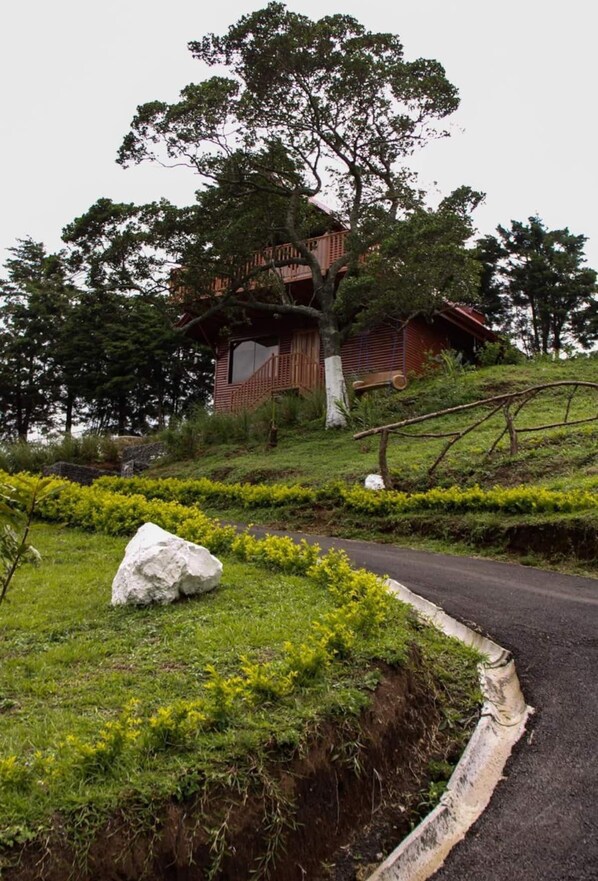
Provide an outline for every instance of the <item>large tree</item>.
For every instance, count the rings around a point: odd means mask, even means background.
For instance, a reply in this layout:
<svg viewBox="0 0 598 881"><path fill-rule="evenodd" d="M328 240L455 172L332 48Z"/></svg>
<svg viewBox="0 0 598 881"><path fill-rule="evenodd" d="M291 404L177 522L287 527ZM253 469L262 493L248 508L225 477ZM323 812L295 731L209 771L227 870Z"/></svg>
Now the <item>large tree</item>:
<svg viewBox="0 0 598 881"><path fill-rule="evenodd" d="M60 255L48 255L43 244L29 238L18 241L9 251L10 256L6 262L7 277L0 281L0 403L3 418L0 427L0 436L27 439L32 430L47 430L53 427L61 409L62 397L60 342L64 325L71 308L74 291L68 282Z"/></svg>
<svg viewBox="0 0 598 881"><path fill-rule="evenodd" d="M45 432L63 426L67 434L75 425L103 431L141 432L164 425L170 416L178 416L194 403L206 403L211 389L211 352L175 332L176 307L164 293L145 290L139 293L114 290L106 283L101 268L91 261L87 277L80 276L78 287L72 283L71 270L80 268L78 261L66 261L64 253L48 255L43 244L26 238L12 248L6 264L7 278L0 281L0 437L27 440L32 432ZM119 243L117 238L111 244L116 249Z"/></svg>
<svg viewBox="0 0 598 881"><path fill-rule="evenodd" d="M177 238L183 269L179 270L179 284L198 323L212 311L250 308L263 313L303 315L318 324L324 357L327 395L327 426L342 424L343 416L337 405L346 399L339 346L348 310L335 307L341 278L356 272L364 255L413 212L422 210L422 198L407 167L408 156L431 139L448 134L439 123L458 107L458 96L437 60L406 60L399 37L386 33L371 33L352 17L337 14L315 21L286 9L281 3L271 3L265 8L243 17L222 36L210 34L188 46L196 59L219 70L219 74L184 89L174 105L156 101L140 106L118 156L122 165L147 161L192 167L203 183L196 206L183 219ZM314 229L314 215L308 200L322 196L331 202L348 232L343 253L329 266L322 264L307 242ZM276 273L291 263L305 266L311 274L314 295L309 303L297 301ZM150 249L141 268L149 277L156 268ZM272 245L291 242L294 251L271 250ZM210 296L214 276L222 280L217 296ZM141 230L152 218L137 216ZM255 252L262 252L262 260L250 259ZM172 222L173 215L164 204L162 208ZM135 240L128 238L131 255Z"/></svg>
<svg viewBox="0 0 598 881"><path fill-rule="evenodd" d="M482 302L509 333L522 344L529 354L559 354L566 345L590 346L598 337L598 293L596 272L585 265L584 247L587 237L571 233L568 228L549 230L538 216L531 216L527 223L512 221L510 228L498 226L498 237L488 236L479 242L479 256L484 265L481 293Z"/></svg>

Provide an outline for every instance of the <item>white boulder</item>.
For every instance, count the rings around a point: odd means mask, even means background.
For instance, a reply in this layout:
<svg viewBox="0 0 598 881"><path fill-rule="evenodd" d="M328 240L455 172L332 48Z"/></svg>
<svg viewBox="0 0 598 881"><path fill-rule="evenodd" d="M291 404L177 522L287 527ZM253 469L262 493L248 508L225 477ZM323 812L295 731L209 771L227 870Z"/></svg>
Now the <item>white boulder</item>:
<svg viewBox="0 0 598 881"><path fill-rule="evenodd" d="M366 489L373 490L381 490L385 489L384 484L382 477L378 474L369 474L365 479L364 485Z"/></svg>
<svg viewBox="0 0 598 881"><path fill-rule="evenodd" d="M175 536L153 523L145 523L128 544L123 558L112 584L112 605L146 605L151 603L168 604L181 597L206 592L216 587L220 582L223 564L205 548Z"/></svg>

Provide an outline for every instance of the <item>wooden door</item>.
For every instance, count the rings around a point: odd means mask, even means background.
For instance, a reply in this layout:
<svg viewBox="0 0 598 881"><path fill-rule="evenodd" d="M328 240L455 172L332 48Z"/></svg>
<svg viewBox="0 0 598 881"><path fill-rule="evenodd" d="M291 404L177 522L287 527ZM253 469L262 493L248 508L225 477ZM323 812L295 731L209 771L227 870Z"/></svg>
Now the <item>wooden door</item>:
<svg viewBox="0 0 598 881"><path fill-rule="evenodd" d="M304 354L305 358L294 359L294 383L297 388L315 388L318 383L320 347L320 338L317 329L294 331L291 343L291 354Z"/></svg>

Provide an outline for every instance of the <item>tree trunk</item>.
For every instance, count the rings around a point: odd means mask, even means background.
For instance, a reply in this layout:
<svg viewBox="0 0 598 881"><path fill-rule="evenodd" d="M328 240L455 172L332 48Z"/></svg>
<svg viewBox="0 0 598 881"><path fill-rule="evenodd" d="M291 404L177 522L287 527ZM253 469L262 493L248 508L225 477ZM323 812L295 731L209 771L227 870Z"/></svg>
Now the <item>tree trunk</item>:
<svg viewBox="0 0 598 881"><path fill-rule="evenodd" d="M319 329L324 360L326 397L326 428L339 428L346 427L347 422L345 412L348 407L348 397L342 368L340 335L335 319L331 316L323 315L319 324Z"/></svg>
<svg viewBox="0 0 598 881"><path fill-rule="evenodd" d="M65 411L65 434L69 436L72 432L73 410L74 401L72 393L68 390L67 395Z"/></svg>
<svg viewBox="0 0 598 881"><path fill-rule="evenodd" d="M121 397L119 397L118 402L118 423L117 427L118 435L121 436L125 435L126 431L126 418L127 414L126 409L126 401Z"/></svg>

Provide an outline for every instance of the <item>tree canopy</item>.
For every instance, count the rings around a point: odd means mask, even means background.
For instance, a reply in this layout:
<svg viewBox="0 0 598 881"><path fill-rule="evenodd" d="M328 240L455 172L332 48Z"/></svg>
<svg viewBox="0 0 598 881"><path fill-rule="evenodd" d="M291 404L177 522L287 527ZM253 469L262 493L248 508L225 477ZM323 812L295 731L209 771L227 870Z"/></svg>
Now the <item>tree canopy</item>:
<svg viewBox="0 0 598 881"><path fill-rule="evenodd" d="M414 236L419 222L427 231L434 222L407 162L414 150L447 133L443 121L458 107L458 95L439 62L428 59L406 60L400 38L390 33L371 33L351 16L336 14L313 21L275 2L242 18L222 36L210 34L188 45L193 56L219 73L183 89L177 102L152 101L139 107L117 157L122 166L146 161L189 166L201 179L195 204L179 216L164 203L157 213L168 214L169 242L164 224L154 244L164 246L170 259L177 250L179 284L192 317L189 327L214 311L240 312L247 308L266 314L299 314L312 320L319 329L326 371L329 427L344 421L337 404L346 400L340 353L341 338L355 318L346 300L337 308L341 279L356 273L365 255L388 235L394 243L393 263L408 262L414 249L399 255L402 241ZM324 265L308 241L316 226L327 228L309 201L322 197L334 207L334 220L347 230L343 252L329 265ZM113 278L126 266L133 270L146 234L159 217L151 212L135 216L136 229L126 240L128 258L105 247L100 262L110 266ZM304 265L312 278L313 294L308 302L301 301L280 281L279 271L289 265ZM92 230L89 222L101 214L99 203L76 226L96 237L97 254L99 226ZM438 279L431 272L418 288L438 300ZM116 219L120 231L128 219L108 211L103 220L107 229ZM471 264L454 260L453 272L465 267L463 284L469 288ZM136 266L150 283L157 267L150 262ZM215 295L213 283L215 276L224 281ZM272 248L286 241L293 249Z"/></svg>
<svg viewBox="0 0 598 881"><path fill-rule="evenodd" d="M101 286L98 274L95 286L74 286L64 253L47 254L43 244L26 238L12 248L6 265L7 278L0 281L0 406L3 414L0 437L27 439L33 431L45 433L62 425L67 433L76 425L102 431L139 432L164 425L169 416L180 414L194 402L206 402L211 376L210 354L174 332L176 310L164 295L148 292L135 296Z"/></svg>
<svg viewBox="0 0 598 881"><path fill-rule="evenodd" d="M531 354L557 354L570 345L591 346L598 337L598 292L596 272L585 265L584 247L587 237L571 233L568 228L549 230L538 216L530 216L527 223L512 220L510 228L498 226L498 237L488 236L479 242L479 256L484 265L481 290L482 302L491 316Z"/></svg>

